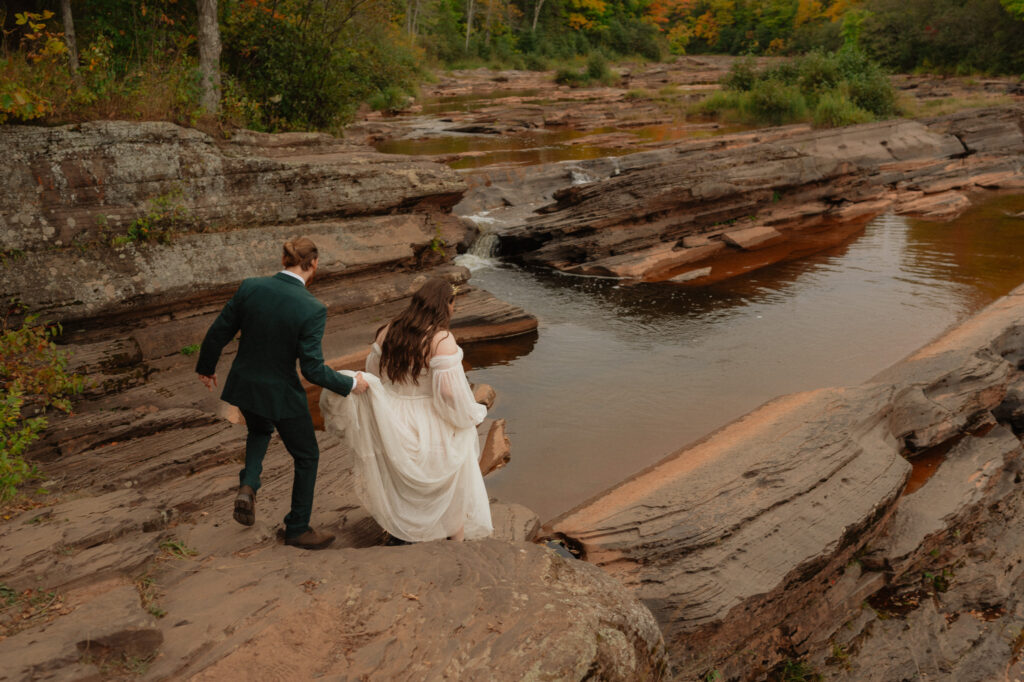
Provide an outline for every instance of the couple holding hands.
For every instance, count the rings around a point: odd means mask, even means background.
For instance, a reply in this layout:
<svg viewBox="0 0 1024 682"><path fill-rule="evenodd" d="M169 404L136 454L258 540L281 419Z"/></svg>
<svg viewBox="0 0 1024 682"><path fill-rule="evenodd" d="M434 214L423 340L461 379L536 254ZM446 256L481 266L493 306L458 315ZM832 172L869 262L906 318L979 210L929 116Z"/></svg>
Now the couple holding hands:
<svg viewBox="0 0 1024 682"><path fill-rule="evenodd" d="M312 241L304 237L283 244L282 270L273 276L246 279L209 329L201 346L195 372L210 391L217 384L216 366L223 347L241 332L237 354L223 387L222 399L240 408L248 428L244 461L233 516L242 525L253 525L263 459L275 428L295 463L290 510L284 520L285 544L308 549L327 548L335 536L309 527L320 452L306 396L296 372L296 360L305 379L326 389L320 402L326 429L337 432L353 452L357 491L362 503L392 538L407 542L485 537L491 533L490 507L478 464L479 444L476 427L486 416L486 407L476 403L462 367L462 353L449 329L455 301L455 287L443 279L429 279L413 296L408 308L378 330L363 372L336 372L324 364L321 345L327 314L326 306L306 289L318 269L318 249Z"/></svg>

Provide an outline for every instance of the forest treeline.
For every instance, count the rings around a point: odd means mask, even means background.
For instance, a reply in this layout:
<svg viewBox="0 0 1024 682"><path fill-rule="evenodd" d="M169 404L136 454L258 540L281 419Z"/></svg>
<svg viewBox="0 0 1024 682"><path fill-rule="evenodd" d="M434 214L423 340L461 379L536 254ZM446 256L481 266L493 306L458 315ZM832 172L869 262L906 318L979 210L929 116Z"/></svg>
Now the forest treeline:
<svg viewBox="0 0 1024 682"><path fill-rule="evenodd" d="M58 122L118 117L163 118L194 124L203 117L202 11L213 11L219 40L217 114L222 123L266 130L337 129L351 119L358 107L367 104L379 109L399 107L433 67L491 66L505 68L552 69L596 55L609 59L636 58L655 61L681 54L790 55L854 47L887 69L1024 75L1024 0L8 0L0 11L4 47L0 59L0 121Z"/></svg>

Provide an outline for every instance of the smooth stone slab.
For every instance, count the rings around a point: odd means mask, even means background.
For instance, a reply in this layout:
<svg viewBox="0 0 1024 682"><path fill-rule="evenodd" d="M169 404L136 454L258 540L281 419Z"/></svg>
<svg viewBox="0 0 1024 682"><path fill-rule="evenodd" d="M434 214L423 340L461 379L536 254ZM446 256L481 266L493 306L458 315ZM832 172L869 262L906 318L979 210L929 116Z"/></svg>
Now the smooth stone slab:
<svg viewBox="0 0 1024 682"><path fill-rule="evenodd" d="M769 227L760 226L742 230L730 231L724 233L722 237L725 242L743 249L752 250L765 247L777 241L782 238L782 234L778 231Z"/></svg>

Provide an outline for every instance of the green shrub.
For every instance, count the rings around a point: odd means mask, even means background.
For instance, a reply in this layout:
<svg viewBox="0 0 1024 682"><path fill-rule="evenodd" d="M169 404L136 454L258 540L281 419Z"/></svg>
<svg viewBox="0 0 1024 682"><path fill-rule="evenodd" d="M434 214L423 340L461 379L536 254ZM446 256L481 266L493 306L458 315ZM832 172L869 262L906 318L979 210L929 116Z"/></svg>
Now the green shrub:
<svg viewBox="0 0 1024 682"><path fill-rule="evenodd" d="M873 58L887 67L902 72L909 72L918 68L946 73L976 70L992 73L1014 73L1024 68L1024 23L1005 10L1012 3L1006 0L1005 5L998 0L866 0L860 4L864 13L856 43Z"/></svg>
<svg viewBox="0 0 1024 682"><path fill-rule="evenodd" d="M557 70L554 79L557 84L563 85L567 85L571 87L582 87L589 84L589 79L586 73L582 73L576 69L564 67Z"/></svg>
<svg viewBox="0 0 1024 682"><path fill-rule="evenodd" d="M4 43L9 39L8 33L17 35L22 49L11 56L6 49L0 63L0 125L10 119L16 121L28 121L46 116L53 112L53 104L47 93L50 82L59 78L64 88L71 85L70 75L63 65L67 49L52 21L54 12L47 10L39 13L27 12L15 14L15 25L10 32L4 30ZM6 11L0 17L6 19Z"/></svg>
<svg viewBox="0 0 1024 682"><path fill-rule="evenodd" d="M13 327L8 324L9 317L5 316L0 327L0 384L2 391L0 398L0 502L10 499L21 484L39 475L35 467L26 462L23 456L27 449L41 434L47 425L47 413L52 410L71 412L71 396L81 393L84 387L84 379L67 371L67 355L57 349L54 339L60 332L60 327L40 324L36 316L27 316L20 325Z"/></svg>
<svg viewBox="0 0 1024 682"><path fill-rule="evenodd" d="M816 52L757 71L751 58L735 62L727 76L722 79L723 90L710 96L692 110L704 114L733 117L751 123L776 125L808 120L819 126L841 126L891 116L896 113L896 94L884 72L863 53L851 48L844 48L835 53Z"/></svg>
<svg viewBox="0 0 1024 682"><path fill-rule="evenodd" d="M183 201L183 191L179 185L170 190L147 201L147 210L145 214L130 223L125 234L114 237L111 242L112 247L132 242L146 242L153 241L168 245L176 232L184 230L192 226L194 221Z"/></svg>
<svg viewBox="0 0 1024 682"><path fill-rule="evenodd" d="M796 65L798 76L798 82L801 92L808 94L813 93L817 94L827 92L836 88L843 79L839 61L836 55L814 51L797 60Z"/></svg>
<svg viewBox="0 0 1024 682"><path fill-rule="evenodd" d="M524 56L524 66L526 70L535 71L548 71L551 67L550 60L543 56L535 53L531 53Z"/></svg>
<svg viewBox="0 0 1024 682"><path fill-rule="evenodd" d="M707 97L692 106L690 110L694 113L706 115L723 115L731 111L738 112L745 95L745 93L729 90L721 90L712 93Z"/></svg>
<svg viewBox="0 0 1024 682"><path fill-rule="evenodd" d="M879 118L891 117L897 113L896 94L887 77L879 72L853 78L847 82L847 91L852 102L862 109L870 112Z"/></svg>
<svg viewBox="0 0 1024 682"><path fill-rule="evenodd" d="M753 57L749 56L734 62L731 66L728 74L722 81L722 85L726 90L744 91L748 91L752 88L758 77L755 61Z"/></svg>
<svg viewBox="0 0 1024 682"><path fill-rule="evenodd" d="M618 76L609 67L606 59L600 52L593 52L588 58L585 68L582 72L576 68L570 67L562 67L557 70L554 79L556 83L573 87L584 87L596 83L607 85L612 85L618 80Z"/></svg>
<svg viewBox="0 0 1024 682"><path fill-rule="evenodd" d="M757 82L745 96L741 102L741 112L746 119L757 122L778 125L795 122L806 119L808 115L808 106L804 96L798 87L770 79Z"/></svg>
<svg viewBox="0 0 1024 682"><path fill-rule="evenodd" d="M758 80L773 80L787 84L794 85L800 83L800 71L798 59L787 61L768 67L758 74Z"/></svg>
<svg viewBox="0 0 1024 682"><path fill-rule="evenodd" d="M31 66L23 56L17 54L9 58L0 58L0 125L9 121L22 122L44 117L53 111L52 103L38 91L38 79Z"/></svg>
<svg viewBox="0 0 1024 682"><path fill-rule="evenodd" d="M868 122L874 119L871 113L862 109L838 92L829 92L823 94L818 100L813 113L813 122L816 127L838 127Z"/></svg>
<svg viewBox="0 0 1024 682"><path fill-rule="evenodd" d="M394 27L382 20L375 23L369 19L357 24L336 4L280 0L273 13L256 4L240 3L232 5L223 22L222 35L224 46L222 64L244 89L246 96L258 104L258 118L252 126L266 130L338 129L351 119L360 104L392 87L411 92L420 73L416 55Z"/></svg>
<svg viewBox="0 0 1024 682"><path fill-rule="evenodd" d="M593 52L588 59L586 69L586 75L589 80L604 83L612 79L613 76L608 66L607 61L603 55L598 52Z"/></svg>
<svg viewBox="0 0 1024 682"><path fill-rule="evenodd" d="M402 89L396 86L388 86L387 88L372 95L368 101L369 106L375 111L394 112L402 110L405 106L409 97Z"/></svg>

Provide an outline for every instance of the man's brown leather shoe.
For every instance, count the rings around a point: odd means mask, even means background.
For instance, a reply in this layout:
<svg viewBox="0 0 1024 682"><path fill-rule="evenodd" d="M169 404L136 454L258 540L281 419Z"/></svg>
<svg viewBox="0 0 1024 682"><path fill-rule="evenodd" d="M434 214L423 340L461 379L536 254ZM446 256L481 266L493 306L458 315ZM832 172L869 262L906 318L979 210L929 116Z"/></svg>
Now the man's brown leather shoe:
<svg viewBox="0 0 1024 682"><path fill-rule="evenodd" d="M246 526L252 526L255 521L255 492L249 485L241 485L235 499L233 518L239 523Z"/></svg>
<svg viewBox="0 0 1024 682"><path fill-rule="evenodd" d="M334 541L335 537L333 534L318 531L311 528L301 535L289 538L285 537L285 544L301 548L313 550L323 549L327 547Z"/></svg>

